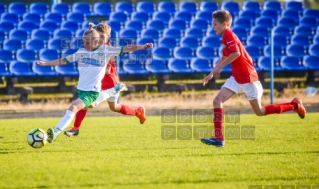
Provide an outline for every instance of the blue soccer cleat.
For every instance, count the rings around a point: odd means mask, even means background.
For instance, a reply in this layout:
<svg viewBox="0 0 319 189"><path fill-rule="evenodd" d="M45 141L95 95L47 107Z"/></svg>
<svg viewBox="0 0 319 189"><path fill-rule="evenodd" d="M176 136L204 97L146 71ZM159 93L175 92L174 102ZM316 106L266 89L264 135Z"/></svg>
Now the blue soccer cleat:
<svg viewBox="0 0 319 189"><path fill-rule="evenodd" d="M49 128L47 131L48 137L47 141L50 143L52 143L55 139L57 137L58 133L55 128Z"/></svg>
<svg viewBox="0 0 319 189"><path fill-rule="evenodd" d="M216 138L211 138L207 139L203 138L202 137L201 142L208 145L212 145L218 147L223 147L225 143L225 142Z"/></svg>
<svg viewBox="0 0 319 189"><path fill-rule="evenodd" d="M124 83L120 82L114 87L117 94L118 93L119 93L123 91L127 91L129 89L127 87Z"/></svg>

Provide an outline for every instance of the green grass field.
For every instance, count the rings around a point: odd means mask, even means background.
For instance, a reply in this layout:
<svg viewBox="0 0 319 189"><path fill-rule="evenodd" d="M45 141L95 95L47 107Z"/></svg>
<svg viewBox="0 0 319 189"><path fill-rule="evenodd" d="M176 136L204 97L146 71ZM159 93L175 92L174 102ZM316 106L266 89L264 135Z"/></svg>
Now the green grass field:
<svg viewBox="0 0 319 189"><path fill-rule="evenodd" d="M26 140L28 131L37 127L45 129L56 124L60 120L56 118L0 120L0 188L167 188L209 188L232 189L239 188L248 189L250 185L319 185L319 114L307 114L306 119L302 120L295 114L275 115L264 117L258 117L254 115L242 115L240 125L255 125L255 140L227 140L224 148L218 148L204 145L198 140L161 140L161 117L149 117L144 125L140 125L136 117L89 117L84 120L81 132L78 137L69 138L61 134L54 143L48 144L41 149L33 149L28 145Z"/></svg>

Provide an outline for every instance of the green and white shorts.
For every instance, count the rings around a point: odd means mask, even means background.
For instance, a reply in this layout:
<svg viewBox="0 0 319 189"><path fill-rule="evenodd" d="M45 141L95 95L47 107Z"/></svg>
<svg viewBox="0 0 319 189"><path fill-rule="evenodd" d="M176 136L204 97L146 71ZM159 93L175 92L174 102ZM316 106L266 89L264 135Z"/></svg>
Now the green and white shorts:
<svg viewBox="0 0 319 189"><path fill-rule="evenodd" d="M78 93L78 98L79 98L85 103L86 107L89 107L93 102L97 100L99 96L99 92L91 91L83 91L78 89L77 91Z"/></svg>

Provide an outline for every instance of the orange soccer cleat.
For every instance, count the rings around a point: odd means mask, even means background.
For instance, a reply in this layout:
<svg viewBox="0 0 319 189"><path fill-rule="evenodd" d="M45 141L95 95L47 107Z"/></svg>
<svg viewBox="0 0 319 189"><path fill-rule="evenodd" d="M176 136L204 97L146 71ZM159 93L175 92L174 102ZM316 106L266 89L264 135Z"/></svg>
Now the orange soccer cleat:
<svg viewBox="0 0 319 189"><path fill-rule="evenodd" d="M146 118L145 112L145 108L141 107L140 107L136 109L136 118L137 116L140 120L140 123L143 124L145 122Z"/></svg>
<svg viewBox="0 0 319 189"><path fill-rule="evenodd" d="M292 101L292 102L297 104L297 108L293 111L297 112L297 113L301 119L304 119L306 115L306 111L304 105L303 107L302 101L298 98L294 98Z"/></svg>

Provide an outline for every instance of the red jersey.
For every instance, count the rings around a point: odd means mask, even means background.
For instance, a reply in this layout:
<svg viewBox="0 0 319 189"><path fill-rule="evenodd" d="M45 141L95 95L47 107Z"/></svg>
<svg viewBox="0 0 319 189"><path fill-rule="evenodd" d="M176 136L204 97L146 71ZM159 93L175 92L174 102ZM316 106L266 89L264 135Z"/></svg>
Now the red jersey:
<svg viewBox="0 0 319 189"><path fill-rule="evenodd" d="M240 56L231 62L232 75L238 83L242 84L254 82L258 80L258 76L255 68L251 58L236 35L236 34L231 31L230 29L226 29L224 33L222 38L223 52L223 56L229 57L228 56L233 52L239 52Z"/></svg>
<svg viewBox="0 0 319 189"><path fill-rule="evenodd" d="M110 69L110 73L105 75L101 82L102 84L101 89L104 90L112 88L117 84L118 84L119 80L118 74L116 69L116 65L114 57L111 57L111 59L109 61L106 69ZM108 42L105 44L110 46L112 45Z"/></svg>

